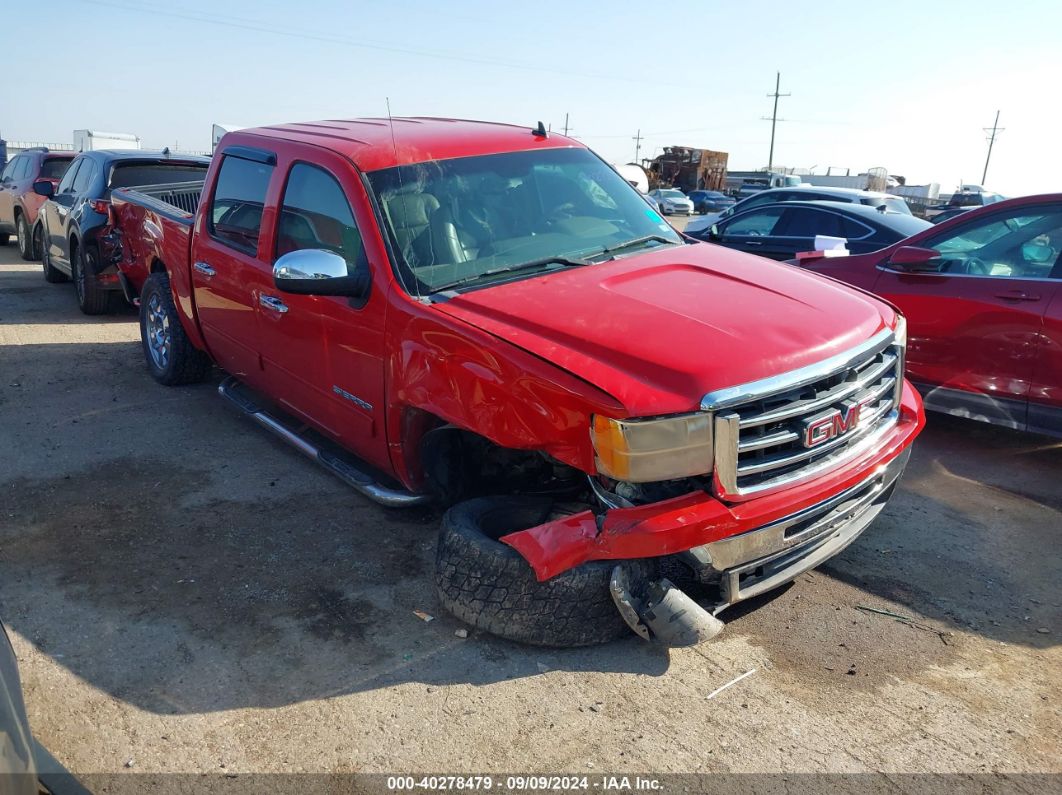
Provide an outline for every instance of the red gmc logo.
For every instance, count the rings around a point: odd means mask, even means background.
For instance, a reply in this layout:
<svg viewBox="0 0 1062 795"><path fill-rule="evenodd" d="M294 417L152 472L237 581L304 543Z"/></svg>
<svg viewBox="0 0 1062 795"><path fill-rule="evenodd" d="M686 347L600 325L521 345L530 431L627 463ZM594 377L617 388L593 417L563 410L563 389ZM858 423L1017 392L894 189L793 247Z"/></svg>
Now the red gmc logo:
<svg viewBox="0 0 1062 795"><path fill-rule="evenodd" d="M845 434L854 429L858 426L862 410L866 402L846 401L840 409L832 409L826 412L803 420L802 444L806 448L812 448Z"/></svg>

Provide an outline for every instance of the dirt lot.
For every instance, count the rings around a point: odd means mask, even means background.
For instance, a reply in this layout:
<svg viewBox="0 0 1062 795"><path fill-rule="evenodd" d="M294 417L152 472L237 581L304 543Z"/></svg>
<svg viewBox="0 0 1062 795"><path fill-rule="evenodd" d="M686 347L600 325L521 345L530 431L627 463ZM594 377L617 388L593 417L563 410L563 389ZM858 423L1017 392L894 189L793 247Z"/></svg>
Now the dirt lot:
<svg viewBox="0 0 1062 795"><path fill-rule="evenodd" d="M70 285L50 285L9 246L0 251L0 614L13 632L33 727L42 742L73 772L471 771L807 771L1061 771L1062 445L946 417L932 416L894 501L871 529L842 555L779 593L728 615L724 635L705 648L669 651L632 638L590 650L558 651L521 647L475 632L456 638L460 624L439 609L429 581L438 514L429 509L403 513L378 508L240 418L215 395L214 384L172 390L153 384L143 367L133 313L97 321L78 314ZM909 616L915 625L858 609L864 605ZM756 672L710 700L715 689L753 668ZM425 624L414 609L436 616Z"/></svg>

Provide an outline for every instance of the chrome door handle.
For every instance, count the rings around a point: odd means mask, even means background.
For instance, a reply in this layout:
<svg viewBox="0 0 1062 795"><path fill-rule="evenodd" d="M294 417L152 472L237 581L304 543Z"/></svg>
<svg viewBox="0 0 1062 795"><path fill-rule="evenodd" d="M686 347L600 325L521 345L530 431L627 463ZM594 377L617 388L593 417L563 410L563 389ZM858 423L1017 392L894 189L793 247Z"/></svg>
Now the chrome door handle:
<svg viewBox="0 0 1062 795"><path fill-rule="evenodd" d="M280 299L273 296L265 295L259 295L259 301L260 305L271 310L282 314L288 312L288 307Z"/></svg>
<svg viewBox="0 0 1062 795"><path fill-rule="evenodd" d="M762 246L764 242L760 241L748 240L749 241L745 241L745 244L749 246Z"/></svg>
<svg viewBox="0 0 1062 795"><path fill-rule="evenodd" d="M216 271L206 263L202 262L195 262L193 266L194 270L204 276L210 278L216 275Z"/></svg>

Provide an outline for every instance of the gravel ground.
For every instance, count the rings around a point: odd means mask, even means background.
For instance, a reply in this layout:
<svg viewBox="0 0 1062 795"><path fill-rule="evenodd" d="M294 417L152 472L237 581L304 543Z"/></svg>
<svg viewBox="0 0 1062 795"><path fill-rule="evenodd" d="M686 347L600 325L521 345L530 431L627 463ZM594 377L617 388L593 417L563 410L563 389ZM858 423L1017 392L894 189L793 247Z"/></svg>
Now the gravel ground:
<svg viewBox="0 0 1062 795"><path fill-rule="evenodd" d="M0 253L0 609L14 639L34 732L74 773L492 772L1062 772L1060 762L1062 447L1057 442L933 415L894 500L871 528L843 554L777 593L725 615L726 632L706 647L671 651L632 638L592 649L561 651L521 647L474 631L459 639L460 623L441 612L429 583L438 514L430 509L402 513L376 507L239 417L216 396L214 384L168 390L150 380L143 365L133 313L96 320L79 315L70 285L50 285L8 245ZM910 623L861 610L862 605L910 616ZM755 672L711 699L711 692L750 670ZM436 616L426 624L413 610Z"/></svg>

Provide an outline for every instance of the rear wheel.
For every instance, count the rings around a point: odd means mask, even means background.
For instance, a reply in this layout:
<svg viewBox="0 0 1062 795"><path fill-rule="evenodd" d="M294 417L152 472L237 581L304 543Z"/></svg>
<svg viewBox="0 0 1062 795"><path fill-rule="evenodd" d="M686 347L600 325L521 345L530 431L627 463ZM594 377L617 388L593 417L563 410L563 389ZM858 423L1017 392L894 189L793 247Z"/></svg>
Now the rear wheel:
<svg viewBox="0 0 1062 795"><path fill-rule="evenodd" d="M78 245L72 253L71 260L73 275L73 279L79 307L84 314L91 315L105 314L111 310L114 293L104 289L99 285L95 273L95 268L98 255L93 247L88 245Z"/></svg>
<svg viewBox="0 0 1062 795"><path fill-rule="evenodd" d="M31 233L24 215L20 213L16 220L17 241L20 255L23 260L31 261L35 258L33 248Z"/></svg>
<svg viewBox="0 0 1062 795"><path fill-rule="evenodd" d="M168 275L164 273L155 273L148 278L141 292L139 316L143 348L148 369L154 379L163 385L180 385L200 382L206 378L211 368L211 361L207 354L193 346L181 325L173 299Z"/></svg>

